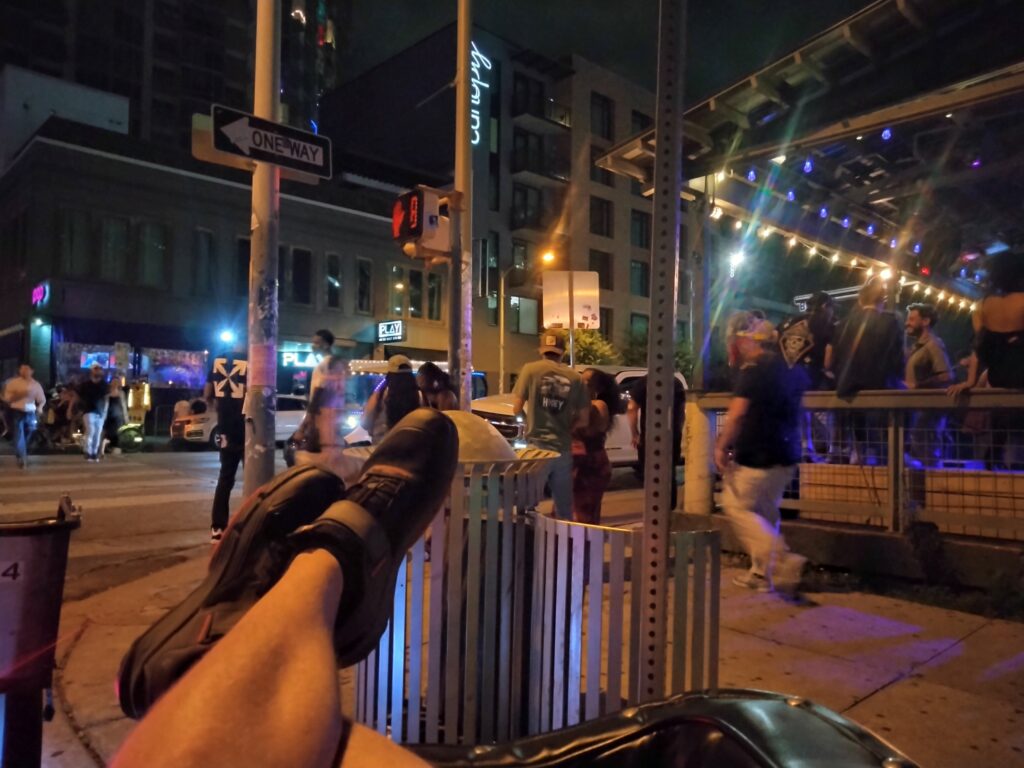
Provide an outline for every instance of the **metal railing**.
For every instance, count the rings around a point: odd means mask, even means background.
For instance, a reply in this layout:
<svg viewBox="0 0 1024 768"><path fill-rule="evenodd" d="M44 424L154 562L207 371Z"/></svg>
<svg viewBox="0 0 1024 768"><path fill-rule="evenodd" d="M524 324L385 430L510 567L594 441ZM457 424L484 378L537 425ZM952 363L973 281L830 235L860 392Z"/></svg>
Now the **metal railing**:
<svg viewBox="0 0 1024 768"><path fill-rule="evenodd" d="M802 424L804 457L782 503L783 508L798 510L802 519L858 524L899 531L914 522L930 522L941 532L1001 539L1024 540L1024 392L979 388L956 402L940 391L867 391L845 400L825 391L805 394L805 420ZM694 396L700 411L711 418L712 432L721 422L730 397L729 393Z"/></svg>
<svg viewBox="0 0 1024 768"><path fill-rule="evenodd" d="M562 727L639 703L639 601L631 601L641 537L633 530L581 525L532 513L541 496L549 453L524 451L516 462L461 465L447 510L435 519L428 534L413 547L398 580L392 619L375 652L357 667L356 718L398 742L464 744L496 742ZM720 571L718 532L674 533L669 595L672 633L666 652L666 692L713 688L717 686L719 579Z"/></svg>

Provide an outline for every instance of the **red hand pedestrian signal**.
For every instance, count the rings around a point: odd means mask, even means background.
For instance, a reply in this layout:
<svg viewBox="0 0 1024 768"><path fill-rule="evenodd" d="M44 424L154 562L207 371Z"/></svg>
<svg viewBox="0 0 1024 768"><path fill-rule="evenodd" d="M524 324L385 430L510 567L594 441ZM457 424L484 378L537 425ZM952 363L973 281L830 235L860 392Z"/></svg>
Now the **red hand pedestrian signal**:
<svg viewBox="0 0 1024 768"><path fill-rule="evenodd" d="M392 217L392 225L393 239L399 239L402 237L403 225L405 218L405 208L401 199L395 201L393 208Z"/></svg>
<svg viewBox="0 0 1024 768"><path fill-rule="evenodd" d="M421 215L423 204L423 193L419 189L400 196L395 203L392 214L392 225L393 239L401 240L419 237L423 232L422 219Z"/></svg>

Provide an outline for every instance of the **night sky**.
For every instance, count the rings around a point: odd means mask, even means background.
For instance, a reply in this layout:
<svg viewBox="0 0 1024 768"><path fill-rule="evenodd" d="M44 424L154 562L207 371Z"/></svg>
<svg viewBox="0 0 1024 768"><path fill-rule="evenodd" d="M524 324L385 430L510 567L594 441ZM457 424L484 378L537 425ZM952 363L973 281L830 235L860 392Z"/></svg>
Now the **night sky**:
<svg viewBox="0 0 1024 768"><path fill-rule="evenodd" d="M573 51L654 90L658 0L579 0L555 4L554 0L475 0L473 11L476 23L499 35L553 58ZM689 0L690 39L695 41L688 55L687 102L701 99L786 53L807 38L869 4L869 0ZM342 38L342 80L349 79L455 20L457 0L388 0L351 0L349 26Z"/></svg>

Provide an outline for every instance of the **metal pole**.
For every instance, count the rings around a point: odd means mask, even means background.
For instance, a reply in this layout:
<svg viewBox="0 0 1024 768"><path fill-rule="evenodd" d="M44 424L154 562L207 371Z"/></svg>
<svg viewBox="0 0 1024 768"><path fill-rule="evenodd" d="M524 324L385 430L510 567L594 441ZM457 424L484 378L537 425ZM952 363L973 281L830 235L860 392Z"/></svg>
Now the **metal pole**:
<svg viewBox="0 0 1024 768"><path fill-rule="evenodd" d="M574 333L576 322L574 314L574 296L573 271L570 264L570 268L568 272L568 288L569 320L568 339L569 361L570 368L574 366Z"/></svg>
<svg viewBox="0 0 1024 768"><path fill-rule="evenodd" d="M252 183L251 252L249 282L248 327L248 383L245 400L246 427L243 493L247 497L274 475L276 376L276 342L278 323L277 273L278 263L279 193L280 173L276 166L257 161ZM261 118L277 121L279 112L280 0L258 0L257 11L254 97L254 113Z"/></svg>
<svg viewBox="0 0 1024 768"><path fill-rule="evenodd" d="M453 383L459 390L460 407L465 399L465 394L462 389L461 361L459 352L462 338L462 309L463 295L461 282L462 224L463 206L460 193L456 191L449 195L449 212L451 239L451 249L449 263L448 361L449 373Z"/></svg>
<svg viewBox="0 0 1024 768"><path fill-rule="evenodd" d="M684 448L686 475L683 487L683 510L687 515L710 515L713 510L713 486L714 482L713 449L715 436L714 413L702 410L697 403L698 397L706 390L710 348L709 335L707 266L712 253L713 243L707 203L706 199L689 204L687 218L688 241L692 243L688 260L690 283L690 340L695 359L694 373L688 383L690 391L687 398L684 432Z"/></svg>
<svg viewBox="0 0 1024 768"><path fill-rule="evenodd" d="M461 259L452 263L452 280L451 295L454 300L457 286L460 300L452 306L451 320L456 322L457 335L452 331L452 340L457 342L449 352L452 361L458 363L454 369L450 369L452 378L460 384L460 403L463 410L470 410L472 395L472 343L471 334L473 314L472 267L472 148L470 140L470 56L472 23L471 0L458 0L457 46L455 188L461 195L461 219L457 224L453 219L452 228L459 227Z"/></svg>
<svg viewBox="0 0 1024 768"><path fill-rule="evenodd" d="M648 348L648 383L644 422L645 446L645 499L641 557L642 594L638 692L641 703L661 698L665 689L667 568L671 507L673 417L674 339L677 308L680 207L682 180L682 106L686 0L660 0L656 115L657 139L655 160L654 229L650 294L651 314Z"/></svg>
<svg viewBox="0 0 1024 768"><path fill-rule="evenodd" d="M506 269L501 272L499 278L498 296L499 308L499 321L498 325L499 341L499 394L505 394L505 352L506 348L505 335L506 313L506 288L507 276L510 270Z"/></svg>

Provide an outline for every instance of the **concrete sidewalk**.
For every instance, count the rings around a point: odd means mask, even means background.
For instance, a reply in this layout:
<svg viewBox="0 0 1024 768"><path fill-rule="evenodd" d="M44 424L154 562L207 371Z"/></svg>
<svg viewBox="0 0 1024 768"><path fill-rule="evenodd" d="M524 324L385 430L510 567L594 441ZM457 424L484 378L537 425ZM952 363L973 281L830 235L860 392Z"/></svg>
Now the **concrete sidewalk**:
<svg viewBox="0 0 1024 768"><path fill-rule="evenodd" d="M928 768L959 768L972 765L1024 766L1024 625L862 593L844 592L809 594L808 605L793 605L774 595L754 593L730 583L739 570L727 567L723 573L720 685L780 691L807 697L863 724ZM204 555L64 607L58 651L59 668L55 684L59 717L45 729L44 765L56 768L90 768L107 765L134 725L121 715L113 688L120 657L131 641L165 611L184 597L201 580L207 560ZM345 708L352 711L352 674L348 671L338 674Z"/></svg>

